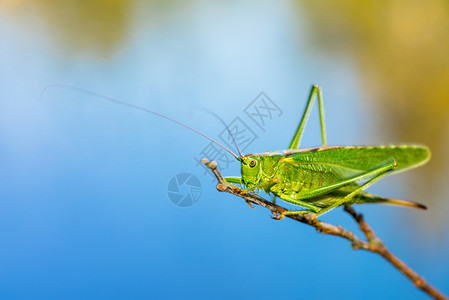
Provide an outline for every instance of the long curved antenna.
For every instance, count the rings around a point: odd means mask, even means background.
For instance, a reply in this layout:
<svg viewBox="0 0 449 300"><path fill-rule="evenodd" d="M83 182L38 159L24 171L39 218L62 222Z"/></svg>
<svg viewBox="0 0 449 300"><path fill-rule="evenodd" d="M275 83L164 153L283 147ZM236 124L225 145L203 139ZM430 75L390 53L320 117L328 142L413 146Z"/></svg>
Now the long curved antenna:
<svg viewBox="0 0 449 300"><path fill-rule="evenodd" d="M213 139L209 137L205 134L193 128L186 124L179 121L168 116L146 108L136 105L114 98L98 93L79 87L67 84L51 84L44 88L40 95L39 100L40 100L44 97L46 93L50 88L61 87L73 88L74 89L89 94L100 97L115 103L135 108L150 113L178 124L206 138L212 142L216 144L234 156L237 160L241 161L241 157L239 157L231 151Z"/></svg>
<svg viewBox="0 0 449 300"><path fill-rule="evenodd" d="M225 127L228 132L228 133L232 138L234 144L239 154L241 158L242 156L242 154L239 148L234 136L230 130L229 127L217 114L210 110L205 108L201 107L201 109L207 112L217 118Z"/></svg>

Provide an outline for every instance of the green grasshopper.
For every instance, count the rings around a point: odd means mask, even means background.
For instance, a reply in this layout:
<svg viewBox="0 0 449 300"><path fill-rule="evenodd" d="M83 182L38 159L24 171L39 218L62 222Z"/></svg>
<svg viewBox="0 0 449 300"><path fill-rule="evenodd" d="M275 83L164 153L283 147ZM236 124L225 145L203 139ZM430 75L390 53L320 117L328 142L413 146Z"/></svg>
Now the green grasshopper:
<svg viewBox="0 0 449 300"><path fill-rule="evenodd" d="M245 155L238 157L234 155L241 163L241 177L224 177L228 183L239 184L247 188L243 192L251 192L257 189L261 189L274 196L273 201L277 198L306 209L297 211L289 210L275 218L281 219L286 215L309 213L321 215L341 205L347 205L363 203L376 203L393 204L425 209L424 205L409 201L384 198L362 191L387 175L396 173L420 166L428 161L431 153L427 147L415 145L367 146L327 146L322 93L320 87L313 85L305 110L294 136L287 150L275 151ZM322 146L313 148L299 149L300 142L311 111L316 98L318 98L322 141Z"/></svg>
<svg viewBox="0 0 449 300"><path fill-rule="evenodd" d="M324 116L324 107L321 89L317 85L313 86L303 115L293 138L287 150L275 151L244 155L238 156L231 151L203 133L183 123L161 113L81 88L63 84L55 84L46 88L42 93L41 98L48 88L55 87L67 87L76 89L86 93L101 97L113 102L142 110L169 120L185 127L208 139L232 154L241 164L241 177L224 177L227 182L233 184L239 184L245 187L244 192L248 193L260 189L271 195L287 202L305 208L297 211L289 210L275 218L281 219L286 215L309 213L320 215L342 205L347 205L363 203L376 203L393 204L418 208L427 209L424 205L409 201L381 197L362 191L389 174L393 174L420 166L429 160L430 152L427 147L414 145L370 146L327 146ZM322 147L299 149L300 142L311 111L316 98L318 99L322 141Z"/></svg>

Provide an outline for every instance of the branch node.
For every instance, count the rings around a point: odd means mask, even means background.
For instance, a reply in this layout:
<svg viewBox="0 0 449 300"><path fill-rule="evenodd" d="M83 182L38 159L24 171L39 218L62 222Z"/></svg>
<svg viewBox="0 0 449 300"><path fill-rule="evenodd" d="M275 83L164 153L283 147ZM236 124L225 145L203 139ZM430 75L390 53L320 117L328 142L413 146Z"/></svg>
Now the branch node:
<svg viewBox="0 0 449 300"><path fill-rule="evenodd" d="M218 188L216 189L220 192L225 192L227 187L225 187L227 186L221 183L218 183L216 188Z"/></svg>

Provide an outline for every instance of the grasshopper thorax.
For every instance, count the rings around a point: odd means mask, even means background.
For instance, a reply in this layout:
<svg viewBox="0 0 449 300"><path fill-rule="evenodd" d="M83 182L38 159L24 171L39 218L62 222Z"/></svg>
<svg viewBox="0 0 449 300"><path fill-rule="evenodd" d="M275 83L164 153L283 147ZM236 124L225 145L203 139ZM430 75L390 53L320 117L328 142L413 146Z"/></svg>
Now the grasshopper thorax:
<svg viewBox="0 0 449 300"><path fill-rule="evenodd" d="M241 160L241 170L242 178L246 186L250 187L260 182L261 176L261 161L258 154L251 154L251 155L247 155L242 157Z"/></svg>

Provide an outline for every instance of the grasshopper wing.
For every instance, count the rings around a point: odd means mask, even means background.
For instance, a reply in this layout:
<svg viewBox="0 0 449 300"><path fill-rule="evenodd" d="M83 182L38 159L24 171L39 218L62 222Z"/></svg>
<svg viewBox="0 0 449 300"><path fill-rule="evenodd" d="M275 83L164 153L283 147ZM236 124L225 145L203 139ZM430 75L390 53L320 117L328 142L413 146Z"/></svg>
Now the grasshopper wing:
<svg viewBox="0 0 449 300"><path fill-rule="evenodd" d="M320 168L324 171L338 171L343 177L352 176L372 170L376 168L389 159L394 159L397 164L397 168L391 173L397 173L417 167L427 162L430 157L430 152L427 147L414 145L401 145L397 146L348 146L323 147L304 149L290 152L286 156L287 161L305 166L315 166Z"/></svg>

